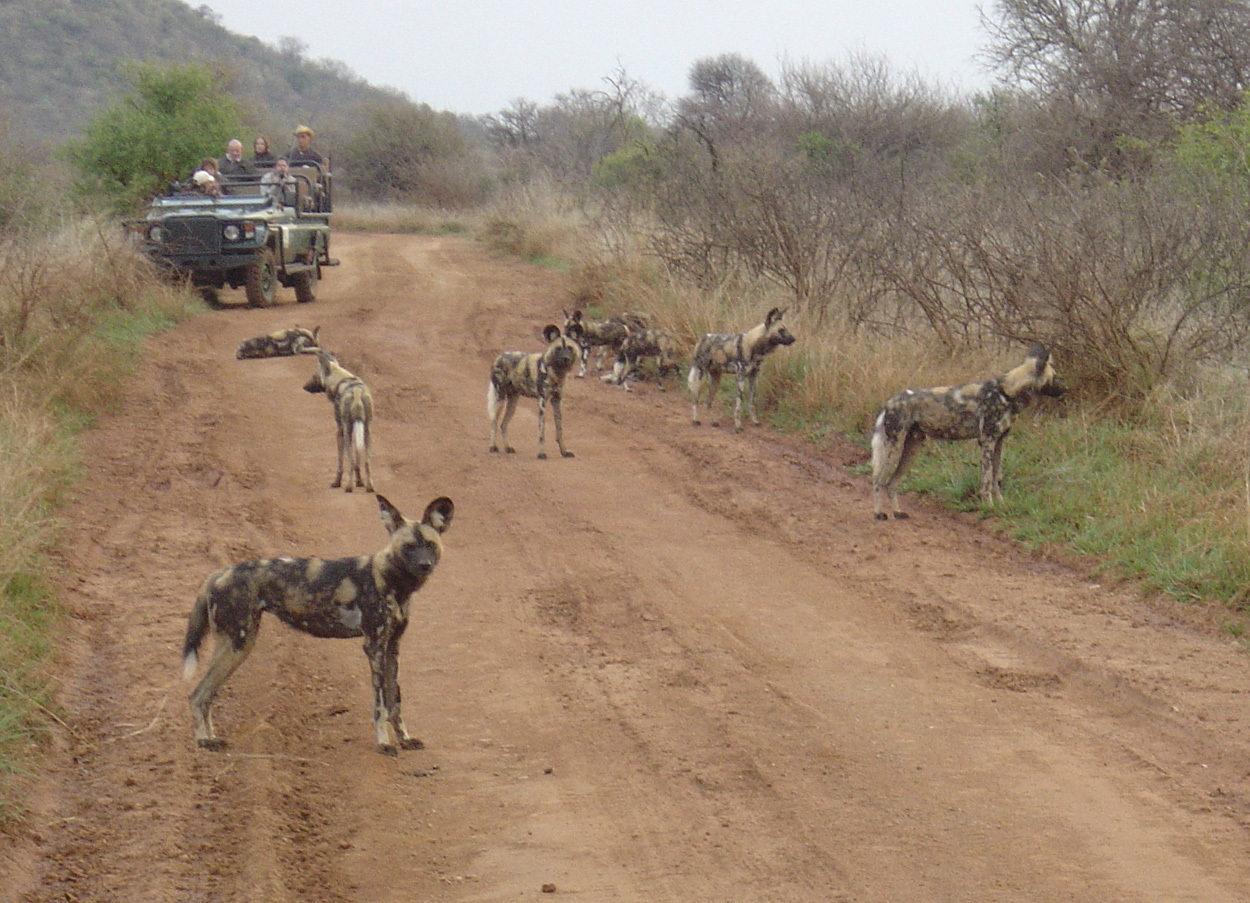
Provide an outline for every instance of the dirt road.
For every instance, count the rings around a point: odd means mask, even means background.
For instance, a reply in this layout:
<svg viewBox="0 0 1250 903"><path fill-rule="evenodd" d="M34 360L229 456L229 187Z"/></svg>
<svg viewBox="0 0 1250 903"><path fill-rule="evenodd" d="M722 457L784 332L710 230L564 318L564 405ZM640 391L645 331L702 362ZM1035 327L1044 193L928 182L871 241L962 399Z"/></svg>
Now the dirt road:
<svg viewBox="0 0 1250 903"><path fill-rule="evenodd" d="M565 428L574 459L535 460L535 407L523 404L512 429L517 456L488 454L485 400L488 365L500 349L538 349L538 331L569 302L560 274L492 256L468 239L344 236L318 304L209 312L155 340L118 413L95 429L62 573L74 616L62 678L67 725L30 818L0 851L0 899L7 901L500 901L559 899L648 903L1046 901L1243 903L1250 898L1250 658L1195 615L1092 584L1077 573L1024 555L975 527L913 505L910 522L875 523L865 482L842 469L846 449L818 450L755 430L692 428L684 395L645 386L632 395L588 379L570 385ZM227 753L195 749L178 666L186 616L203 575L225 563L268 554L339 556L377 551L386 541L372 495L329 490L335 460L328 402L300 390L313 368L309 358L235 361L238 340L292 324L321 326L323 343L371 384L377 403L373 476L379 490L412 517L443 493L458 506L443 562L416 601L401 660L406 722L428 746L390 759L374 751L367 664L357 641L311 640L267 619L256 652L225 688L216 712Z"/></svg>

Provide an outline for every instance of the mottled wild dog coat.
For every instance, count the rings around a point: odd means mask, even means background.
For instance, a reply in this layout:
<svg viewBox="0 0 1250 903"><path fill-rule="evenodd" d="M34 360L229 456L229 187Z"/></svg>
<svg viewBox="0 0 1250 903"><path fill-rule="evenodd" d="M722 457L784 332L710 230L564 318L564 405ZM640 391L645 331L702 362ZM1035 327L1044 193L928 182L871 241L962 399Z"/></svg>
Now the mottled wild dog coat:
<svg viewBox="0 0 1250 903"><path fill-rule="evenodd" d="M618 351L626 337L634 332L646 328L647 320L644 314L628 313L602 320L587 320L583 318L583 313L579 308L571 314L565 311L565 333L575 324L582 330L577 340L580 350L580 368L576 378L585 378L590 351L594 348L597 352L595 367L597 372L602 370L604 352L608 350Z"/></svg>
<svg viewBox="0 0 1250 903"><path fill-rule="evenodd" d="M405 749L419 749L423 744L408 733L401 716L398 673L400 641L409 622L411 596L422 587L442 556L441 536L452 520L454 505L446 496L430 501L420 522L410 521L382 495L378 497L382 523L390 538L385 548L373 555L326 560L315 558L267 558L245 562L215 572L205 580L190 614L183 652L184 679L194 677L198 663L198 651L209 631L214 635L214 650L206 673L189 696L195 737L199 746L219 751L227 745L214 731L211 706L218 691L254 648L263 612L268 612L296 629L320 638L364 638L364 650L370 664L374 698L373 720L379 752L397 755L396 744Z"/></svg>
<svg viewBox="0 0 1250 903"><path fill-rule="evenodd" d="M331 488L343 486L346 492L352 492L354 486L364 487L369 493L374 491L371 476L371 424L373 409L371 393L363 381L341 366L333 354L324 350L317 350L318 371L304 386L305 391L316 394L325 393L332 403L336 425L337 473ZM344 485L344 459L349 461L349 474Z"/></svg>
<svg viewBox="0 0 1250 903"><path fill-rule="evenodd" d="M603 381L622 386L629 391L629 379L635 374L643 358L655 358L658 376L662 380L666 373L678 371L687 348L666 330L658 328L647 328L628 335L622 343L611 374L606 374L601 377Z"/></svg>
<svg viewBox="0 0 1250 903"><path fill-rule="evenodd" d="M236 359L263 358L311 353L318 350L317 340L319 326L311 330L298 326L276 331L270 334L247 339L239 343L236 353Z"/></svg>
<svg viewBox="0 0 1250 903"><path fill-rule="evenodd" d="M543 330L543 336L548 345L546 351L535 353L513 351L501 353L492 366L487 399L487 411L491 426L491 452L498 452L500 439L507 454L516 452L508 443L507 428L513 416L520 397L536 398L538 406L538 458L544 459L544 414L546 406L550 403L555 423L557 445L563 457L574 457L564 446L562 424L562 394L565 382L578 357L581 326L574 322L562 333L558 326L549 323Z"/></svg>
<svg viewBox="0 0 1250 903"><path fill-rule="evenodd" d="M981 450L981 477L980 496L987 506L1001 500L1001 447L1018 411L1035 395L1058 397L1066 390L1058 384L1047 347L1037 343L1029 349L1025 362L999 377L955 387L909 389L889 399L877 418L872 439L873 491L875 515L880 521L888 518L885 508L886 496L896 519L906 517L897 500L897 485L925 438L952 440L978 439Z"/></svg>
<svg viewBox="0 0 1250 903"><path fill-rule="evenodd" d="M735 334L706 334L697 344L688 378L688 386L693 397L692 420L694 425L700 425L698 410L700 397L706 388L708 415L712 418L712 405L719 388L721 376L728 371L736 374L736 397L734 411L734 421L737 432L742 429L741 414L744 386L748 394L748 411L752 423L758 426L759 420L755 409L756 381L764 358L776 348L793 344L795 339L782 322L783 310L774 307L768 313L764 322L746 332ZM718 426L717 420L711 420L711 426Z"/></svg>

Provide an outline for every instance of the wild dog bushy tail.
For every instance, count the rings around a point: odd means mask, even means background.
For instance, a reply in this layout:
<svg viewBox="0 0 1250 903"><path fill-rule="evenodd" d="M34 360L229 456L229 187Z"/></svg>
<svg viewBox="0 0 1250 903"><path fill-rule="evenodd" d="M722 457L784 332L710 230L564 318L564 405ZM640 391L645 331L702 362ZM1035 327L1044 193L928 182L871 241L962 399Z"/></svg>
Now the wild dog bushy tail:
<svg viewBox="0 0 1250 903"><path fill-rule="evenodd" d="M183 673L184 679L189 679L195 674L198 664L198 651L208 630L209 623L208 616L208 595L206 585L197 598L189 617L189 621L183 648Z"/></svg>

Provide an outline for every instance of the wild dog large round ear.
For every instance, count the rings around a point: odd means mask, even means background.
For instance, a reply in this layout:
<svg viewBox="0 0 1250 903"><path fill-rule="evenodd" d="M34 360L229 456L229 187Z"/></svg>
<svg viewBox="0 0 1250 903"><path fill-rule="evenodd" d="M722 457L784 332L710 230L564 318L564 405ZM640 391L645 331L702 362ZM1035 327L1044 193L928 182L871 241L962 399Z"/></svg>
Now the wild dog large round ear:
<svg viewBox="0 0 1250 903"><path fill-rule="evenodd" d="M543 330L542 334L546 342L551 343L562 334L559 327L554 324L548 324Z"/></svg>
<svg viewBox="0 0 1250 903"><path fill-rule="evenodd" d="M1039 343L1035 343L1029 349L1028 358L1035 360L1035 370L1040 375L1044 370L1049 360L1050 354L1049 350L1046 345Z"/></svg>
<svg viewBox="0 0 1250 903"><path fill-rule="evenodd" d="M770 325L774 322L782 317L784 313L784 311L774 306L768 313L766 317L766 325Z"/></svg>
<svg viewBox="0 0 1250 903"><path fill-rule="evenodd" d="M423 522L432 527L440 533L445 531L451 523L454 513L454 505L451 499L447 497L439 497L428 504L423 517Z"/></svg>
<svg viewBox="0 0 1250 903"><path fill-rule="evenodd" d="M570 338L577 338L584 334L584 330L580 322L573 322L568 325L565 330L565 335Z"/></svg>
<svg viewBox="0 0 1250 903"><path fill-rule="evenodd" d="M378 504L383 525L388 533L393 533L404 525L405 519L401 512L380 493L375 495Z"/></svg>

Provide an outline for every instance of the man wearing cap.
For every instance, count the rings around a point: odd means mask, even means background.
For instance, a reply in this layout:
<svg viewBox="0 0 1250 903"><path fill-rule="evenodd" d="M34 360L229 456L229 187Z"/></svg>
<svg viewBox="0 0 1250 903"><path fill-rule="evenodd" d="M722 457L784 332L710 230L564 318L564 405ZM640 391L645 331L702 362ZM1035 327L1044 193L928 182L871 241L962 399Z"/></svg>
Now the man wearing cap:
<svg viewBox="0 0 1250 903"><path fill-rule="evenodd" d="M296 147L287 154L289 165L296 166L312 163L324 169L326 165L324 157L317 151L310 146L314 137L313 129L305 125L300 125L294 132Z"/></svg>
<svg viewBox="0 0 1250 903"><path fill-rule="evenodd" d="M213 197L220 197L222 194L220 186L213 174L204 169L199 169L193 174L192 179L193 183L198 191L205 195Z"/></svg>

